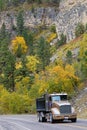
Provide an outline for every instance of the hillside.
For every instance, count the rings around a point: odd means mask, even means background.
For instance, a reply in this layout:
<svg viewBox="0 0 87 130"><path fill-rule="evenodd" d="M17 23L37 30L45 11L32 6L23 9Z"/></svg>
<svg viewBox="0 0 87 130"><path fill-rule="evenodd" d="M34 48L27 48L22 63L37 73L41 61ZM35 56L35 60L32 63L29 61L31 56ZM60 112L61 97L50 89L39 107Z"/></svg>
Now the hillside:
<svg viewBox="0 0 87 130"><path fill-rule="evenodd" d="M54 92L67 92L70 99L76 95L81 91L80 96L76 97L73 103L77 110L79 114L81 112L80 118L82 116L83 109L85 109L87 104L86 103L86 89L84 89L84 83L87 79L87 24L86 26L87 18L87 1L83 0L66 0L56 1L52 0L44 1L42 0L38 1L24 0L12 1L13 0L4 2L0 8L1 12L0 17L0 105L0 114L5 114L28 113L35 113L35 99L43 94L47 91L50 93Z"/></svg>

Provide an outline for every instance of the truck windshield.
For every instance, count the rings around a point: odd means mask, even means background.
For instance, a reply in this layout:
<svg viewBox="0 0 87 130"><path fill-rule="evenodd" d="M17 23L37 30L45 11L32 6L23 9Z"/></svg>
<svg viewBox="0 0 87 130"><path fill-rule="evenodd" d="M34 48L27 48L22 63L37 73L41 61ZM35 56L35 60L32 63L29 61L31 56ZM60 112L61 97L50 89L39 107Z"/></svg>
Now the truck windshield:
<svg viewBox="0 0 87 130"><path fill-rule="evenodd" d="M67 95L55 95L57 96L52 96L52 101L60 101L63 100L61 101L67 100Z"/></svg>
<svg viewBox="0 0 87 130"><path fill-rule="evenodd" d="M52 96L52 101L60 101L60 96Z"/></svg>

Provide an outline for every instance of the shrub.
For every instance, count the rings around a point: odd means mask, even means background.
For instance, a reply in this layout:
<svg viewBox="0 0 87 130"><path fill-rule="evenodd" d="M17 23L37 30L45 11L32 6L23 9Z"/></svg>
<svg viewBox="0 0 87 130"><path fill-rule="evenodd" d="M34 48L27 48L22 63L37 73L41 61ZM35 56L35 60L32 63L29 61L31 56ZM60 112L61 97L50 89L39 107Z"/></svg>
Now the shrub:
<svg viewBox="0 0 87 130"><path fill-rule="evenodd" d="M50 27L50 31L54 33L56 33L56 27L57 26L53 25Z"/></svg>
<svg viewBox="0 0 87 130"><path fill-rule="evenodd" d="M85 32L85 28L83 24L82 23L78 23L75 29L75 36L78 37Z"/></svg>

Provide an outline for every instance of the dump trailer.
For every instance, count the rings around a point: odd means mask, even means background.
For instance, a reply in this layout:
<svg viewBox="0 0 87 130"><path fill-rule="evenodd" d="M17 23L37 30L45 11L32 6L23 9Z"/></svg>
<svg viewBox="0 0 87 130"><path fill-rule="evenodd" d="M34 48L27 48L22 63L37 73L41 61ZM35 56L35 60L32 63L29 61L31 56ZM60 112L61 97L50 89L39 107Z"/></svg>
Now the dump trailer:
<svg viewBox="0 0 87 130"><path fill-rule="evenodd" d="M52 94L45 94L41 97L36 99L36 108L38 120L39 122L43 122L50 121L52 123L56 121L71 120L72 122L76 122L77 120L77 115L74 108L72 107L70 103L67 99L67 93L54 93Z"/></svg>

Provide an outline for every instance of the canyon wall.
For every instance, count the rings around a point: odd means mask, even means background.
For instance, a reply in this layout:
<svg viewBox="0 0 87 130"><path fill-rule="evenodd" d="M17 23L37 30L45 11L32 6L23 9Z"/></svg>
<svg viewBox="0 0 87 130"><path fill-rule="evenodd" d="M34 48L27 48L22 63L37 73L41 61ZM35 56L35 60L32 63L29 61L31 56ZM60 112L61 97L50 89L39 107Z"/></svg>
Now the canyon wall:
<svg viewBox="0 0 87 130"><path fill-rule="evenodd" d="M69 0L62 0L59 8L55 7L49 7L43 8L45 7L34 8L34 10L28 10L23 12L24 20L24 25L27 27L37 27L35 26L46 24L48 26L55 24L56 26L56 30L58 34L58 37L60 37L60 34L63 33L67 36L67 41L69 41L75 38L75 29L78 23L80 22L84 24L84 26L87 22L87 0ZM16 11L4 11L0 13L0 29L3 23L5 23L6 27L7 30L12 30L13 25L14 26L16 27L16 24L17 20L16 20L18 12Z"/></svg>

